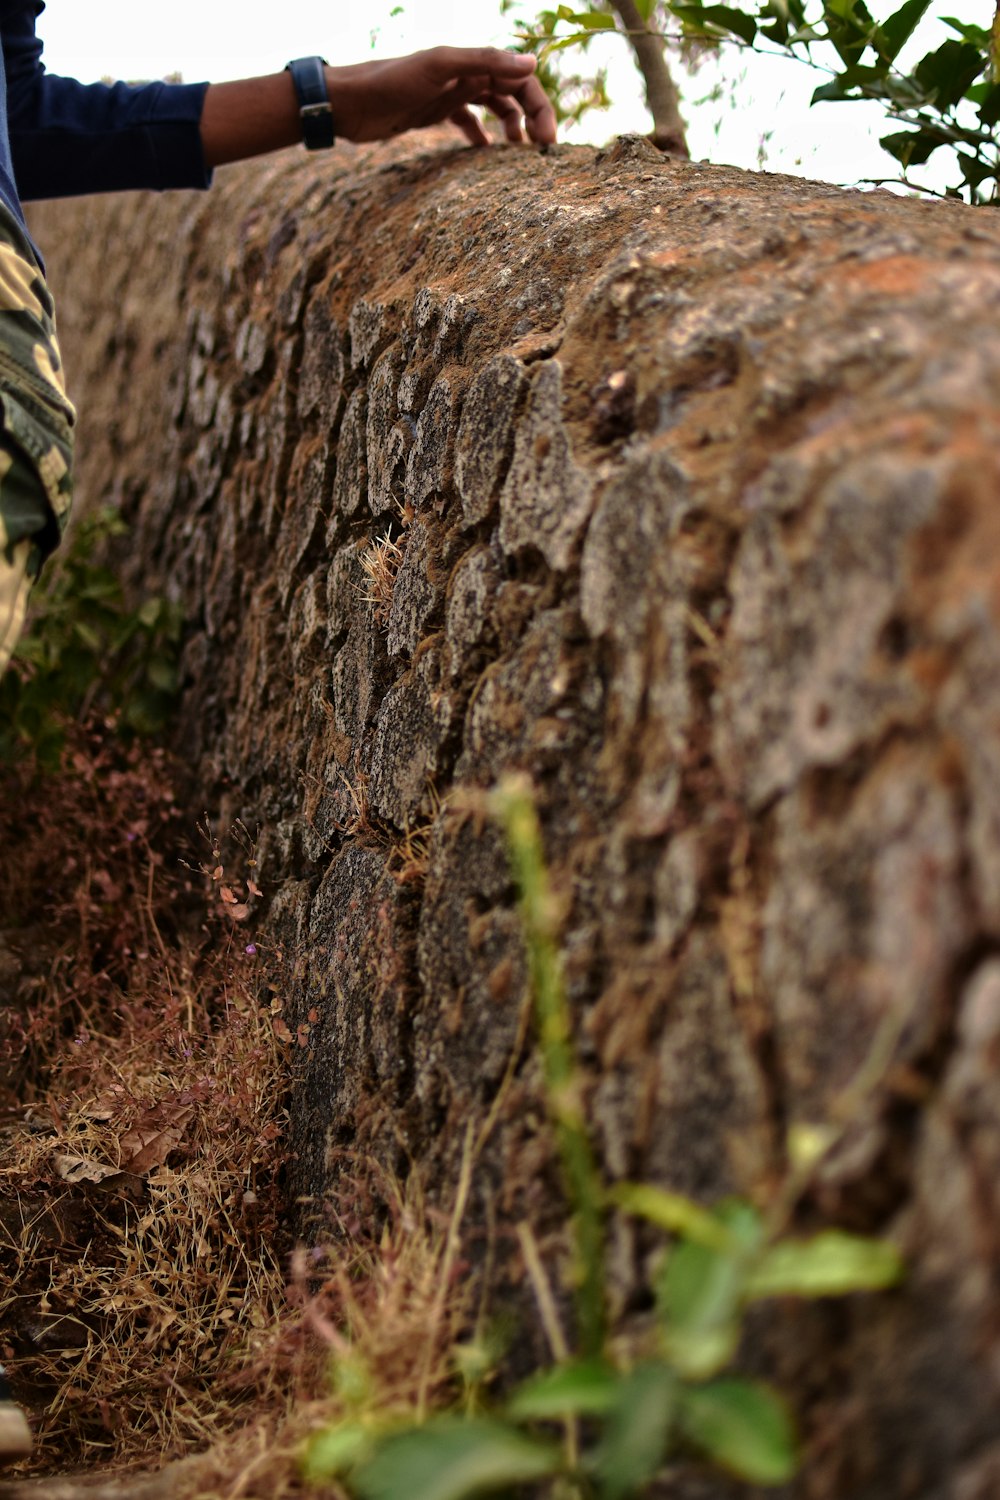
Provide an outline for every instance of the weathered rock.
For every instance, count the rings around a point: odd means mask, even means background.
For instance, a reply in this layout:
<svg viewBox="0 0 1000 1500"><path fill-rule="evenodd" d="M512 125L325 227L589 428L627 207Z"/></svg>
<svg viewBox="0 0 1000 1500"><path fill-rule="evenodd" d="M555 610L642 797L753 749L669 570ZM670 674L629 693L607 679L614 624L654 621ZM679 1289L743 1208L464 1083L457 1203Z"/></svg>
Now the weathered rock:
<svg viewBox="0 0 1000 1500"><path fill-rule="evenodd" d="M188 681L177 736L208 797L263 826L263 874L286 959L286 1019L300 1034L291 1188L319 1216L345 1153L417 1160L447 1197L468 1122L498 1116L477 1172L469 1230L523 1216L558 1234L558 1184L531 1050L496 1099L522 1024L526 970L503 847L468 795L513 767L531 772L564 911L568 984L589 1080L588 1110L608 1176L644 1176L711 1200L731 1190L766 1198L785 1171L787 1127L849 1116L843 1142L818 1171L802 1214L897 1236L913 1267L908 1287L888 1297L771 1313L750 1356L772 1366L799 1404L806 1437L802 1500L983 1500L997 1488L1000 1016L1000 229L983 213L672 161L628 140L609 151L450 150L433 137L400 159L393 147L223 173L213 198L43 208L34 218L60 300L64 348L81 406L81 501L117 500L135 525L125 572L185 605ZM649 1243L627 1226L615 1232L613 1263L618 1302L641 1296ZM361 556L383 535L396 549L387 608L366 592ZM499 1236L498 1275L516 1275L516 1251Z"/></svg>

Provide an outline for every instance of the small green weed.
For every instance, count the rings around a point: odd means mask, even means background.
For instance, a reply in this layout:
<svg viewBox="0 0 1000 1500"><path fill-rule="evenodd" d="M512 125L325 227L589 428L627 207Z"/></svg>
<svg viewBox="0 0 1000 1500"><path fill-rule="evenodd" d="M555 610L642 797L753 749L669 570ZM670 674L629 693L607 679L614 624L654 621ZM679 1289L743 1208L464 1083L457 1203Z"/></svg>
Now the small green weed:
<svg viewBox="0 0 1000 1500"><path fill-rule="evenodd" d="M803 1142L789 1188L766 1214L742 1198L726 1200L711 1208L647 1183L603 1186L587 1134L558 941L557 918L530 789L520 780L508 780L490 797L490 810L505 828L519 894L548 1109L558 1144L574 1233L578 1357L567 1357L528 1381L491 1414L474 1406L420 1420L361 1409L313 1437L304 1456L304 1477L317 1485L336 1479L358 1500L458 1500L531 1482L551 1481L562 1496L615 1500L641 1495L672 1456L691 1452L750 1484L781 1485L794 1475L798 1462L795 1427L782 1396L766 1383L727 1372L738 1354L746 1309L757 1300L779 1297L827 1297L890 1287L903 1275L899 1255L889 1244L832 1229L801 1239L785 1232L805 1160ZM665 1231L669 1239L653 1284L656 1318L646 1346L630 1365L617 1364L606 1330L604 1247L607 1218L613 1211L639 1217ZM563 1424L564 1440L553 1437L553 1424Z"/></svg>
<svg viewBox="0 0 1000 1500"><path fill-rule="evenodd" d="M154 734L162 730L173 707L178 685L178 658L182 623L179 608L160 598L146 599L134 610L126 605L117 577L97 559L103 542L124 534L127 529L116 511L107 507L78 522L59 562L46 572L32 595L29 623L7 671L0 678L0 760L10 762L31 751L40 770L56 769L62 756L68 723L98 714L112 716L123 733Z"/></svg>

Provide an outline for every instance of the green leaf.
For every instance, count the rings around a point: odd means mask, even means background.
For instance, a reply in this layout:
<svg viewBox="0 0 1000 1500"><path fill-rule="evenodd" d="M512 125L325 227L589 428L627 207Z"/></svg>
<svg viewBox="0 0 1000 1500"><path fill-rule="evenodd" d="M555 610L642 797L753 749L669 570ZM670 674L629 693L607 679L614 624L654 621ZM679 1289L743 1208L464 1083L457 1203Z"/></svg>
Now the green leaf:
<svg viewBox="0 0 1000 1500"><path fill-rule="evenodd" d="M752 16L739 10L720 5L711 5L703 8L701 14L706 21L739 37L749 45L753 43L757 30L756 22Z"/></svg>
<svg viewBox="0 0 1000 1500"><path fill-rule="evenodd" d="M767 0L767 3L760 5L758 13L762 34L784 46L789 38L791 19L788 6L784 0Z"/></svg>
<svg viewBox="0 0 1000 1500"><path fill-rule="evenodd" d="M670 0L666 8L688 27L709 35L722 31L738 36L749 44L753 42L757 28L755 19L743 11L720 5L703 5L694 0Z"/></svg>
<svg viewBox="0 0 1000 1500"><path fill-rule="evenodd" d="M677 1404L678 1381L672 1370L662 1362L653 1362L636 1367L619 1381L617 1403L607 1422L603 1438L594 1456L593 1464L602 1500L618 1500L645 1487L663 1464L669 1448Z"/></svg>
<svg viewBox="0 0 1000 1500"><path fill-rule="evenodd" d="M810 103L827 102L835 102L858 97L864 97L868 89L877 83L882 74L880 70L852 66L823 85L816 88L811 97Z"/></svg>
<svg viewBox="0 0 1000 1500"><path fill-rule="evenodd" d="M979 118L985 126L992 126L1000 122L1000 84L983 82L983 84L973 85L967 92L965 96L977 105Z"/></svg>
<svg viewBox="0 0 1000 1500"><path fill-rule="evenodd" d="M716 1251L691 1241L684 1241L670 1252L658 1279L657 1301L664 1328L665 1347L668 1358L686 1378L705 1379L723 1369L735 1355L740 1333L739 1311L746 1275L743 1257L737 1253Z"/></svg>
<svg viewBox="0 0 1000 1500"><path fill-rule="evenodd" d="M644 22L648 23L655 9L657 0L636 0L636 6Z"/></svg>
<svg viewBox="0 0 1000 1500"><path fill-rule="evenodd" d="M703 1208L690 1198L644 1183L622 1183L611 1189L609 1195L612 1202L627 1213L645 1219L661 1228L711 1248L722 1250L730 1249L734 1242L731 1233L715 1214Z"/></svg>
<svg viewBox="0 0 1000 1500"><path fill-rule="evenodd" d="M615 29L615 20L613 15L608 12L588 11L589 12L572 13L561 18L576 24L586 30Z"/></svg>
<svg viewBox="0 0 1000 1500"><path fill-rule="evenodd" d="M731 1244L748 1253L756 1251L763 1241L764 1227L760 1214L752 1204L743 1198L732 1197L719 1201L714 1210L714 1215L725 1227L731 1238Z"/></svg>
<svg viewBox="0 0 1000 1500"><path fill-rule="evenodd" d="M615 1370L604 1362L595 1360L566 1363L544 1372L526 1383L514 1394L508 1405L508 1414L516 1420L547 1419L578 1415L597 1416L605 1414L615 1406L621 1378Z"/></svg>
<svg viewBox="0 0 1000 1500"><path fill-rule="evenodd" d="M580 31L546 43L538 56L545 58L550 54L577 45L581 45L589 41L592 33L585 31Z"/></svg>
<svg viewBox="0 0 1000 1500"><path fill-rule="evenodd" d="M941 22L950 27L959 34L962 38L978 48L984 54L988 53L990 45L990 33L982 27L965 22L953 17L940 17Z"/></svg>
<svg viewBox="0 0 1000 1500"><path fill-rule="evenodd" d="M984 180L997 177L997 169L995 165L979 156L974 156L964 152L956 152L957 158L962 172L963 178L971 187L978 187Z"/></svg>
<svg viewBox="0 0 1000 1500"><path fill-rule="evenodd" d="M927 103L927 93L911 78L891 74L879 80L877 84L866 89L867 97L888 101L897 111L914 110Z"/></svg>
<svg viewBox="0 0 1000 1500"><path fill-rule="evenodd" d="M803 5L794 0L770 0L759 7L757 19L761 34L791 49L795 44L826 40L826 31L819 28L819 21L807 23Z"/></svg>
<svg viewBox="0 0 1000 1500"><path fill-rule="evenodd" d="M735 1475L756 1484L783 1484L793 1477L797 1466L796 1439L790 1415L778 1395L762 1384L731 1378L698 1387L686 1387L680 1392L678 1420L685 1437L714 1462Z"/></svg>
<svg viewBox="0 0 1000 1500"><path fill-rule="evenodd" d="M304 1478L311 1483L317 1483L343 1474L353 1467L371 1446L371 1432L356 1422L338 1425L318 1434L309 1441L301 1461L301 1468Z"/></svg>
<svg viewBox="0 0 1000 1500"><path fill-rule="evenodd" d="M928 54L918 63L913 75L918 84L933 98L935 108L941 113L957 104L971 84L986 68L987 60L978 48L967 42L949 39L933 52Z"/></svg>
<svg viewBox="0 0 1000 1500"><path fill-rule="evenodd" d="M869 46L877 47L881 39L879 30L863 0L825 0L824 15L829 39L837 51L843 62L849 66L856 63ZM879 71L885 72L888 63L882 61Z"/></svg>
<svg viewBox="0 0 1000 1500"><path fill-rule="evenodd" d="M880 139L880 145L906 168L924 164L933 152L945 143L942 139L922 130L896 132Z"/></svg>
<svg viewBox="0 0 1000 1500"><path fill-rule="evenodd" d="M464 1497L538 1480L557 1473L562 1465L559 1449L528 1437L501 1422L484 1418L441 1418L420 1428L391 1435L380 1442L373 1456L352 1474L352 1489L365 1500L464 1500Z"/></svg>
<svg viewBox="0 0 1000 1500"><path fill-rule="evenodd" d="M861 1290L881 1289L896 1284L901 1278L904 1268L898 1252L885 1242L830 1229L805 1240L784 1239L771 1247L749 1273L746 1282L746 1295L755 1298L789 1295L809 1297L838 1296Z"/></svg>
<svg viewBox="0 0 1000 1500"><path fill-rule="evenodd" d="M905 0L904 4L880 26L880 30L883 41L883 55L890 59L894 59L912 34L928 8L931 0Z"/></svg>

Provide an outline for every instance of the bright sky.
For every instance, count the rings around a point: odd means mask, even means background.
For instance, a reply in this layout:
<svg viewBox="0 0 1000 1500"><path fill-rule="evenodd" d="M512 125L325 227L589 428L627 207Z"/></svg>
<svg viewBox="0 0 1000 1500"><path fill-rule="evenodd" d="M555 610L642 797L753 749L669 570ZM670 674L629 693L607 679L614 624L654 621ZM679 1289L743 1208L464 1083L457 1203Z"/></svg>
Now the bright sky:
<svg viewBox="0 0 1000 1500"><path fill-rule="evenodd" d="M129 79L157 77L178 69L187 81L251 76L276 70L292 57L318 52L337 62L361 61L377 52L385 56L445 41L455 45L502 44L510 37L510 22L500 17L498 0L405 0L402 15L391 17L393 0L378 0L375 5L336 6L328 0L284 0L272 6L246 4L248 0L171 0L170 5L132 0L49 0L39 23L49 69L89 81L108 75ZM792 60L760 58L734 49L682 83L692 156L745 167L797 173L847 184L866 176L893 175L893 161L877 146L877 135L887 130L878 105L823 105L808 109L809 96L823 76ZM649 129L642 103L641 87L624 43L610 36L595 41L592 57L602 48L611 67L609 90L616 106L612 113L591 115L583 128L566 139L603 141L615 132ZM988 0L954 0L943 8L988 25L990 13ZM725 86L719 100L706 99L719 81ZM923 40L925 47L947 34L941 29Z"/></svg>

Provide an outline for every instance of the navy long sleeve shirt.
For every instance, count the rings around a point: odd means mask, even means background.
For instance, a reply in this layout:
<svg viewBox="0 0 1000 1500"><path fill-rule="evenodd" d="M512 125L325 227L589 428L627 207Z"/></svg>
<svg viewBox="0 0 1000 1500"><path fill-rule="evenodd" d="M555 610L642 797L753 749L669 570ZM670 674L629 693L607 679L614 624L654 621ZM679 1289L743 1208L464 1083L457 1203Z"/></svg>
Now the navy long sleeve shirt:
<svg viewBox="0 0 1000 1500"><path fill-rule="evenodd" d="M3 46L0 73L0 196L23 223L20 200L137 188L207 188L212 177L204 162L199 125L207 84L84 85L75 80L48 74L41 60L42 45L36 34L36 19L44 8L43 0L0 0L0 40Z"/></svg>

